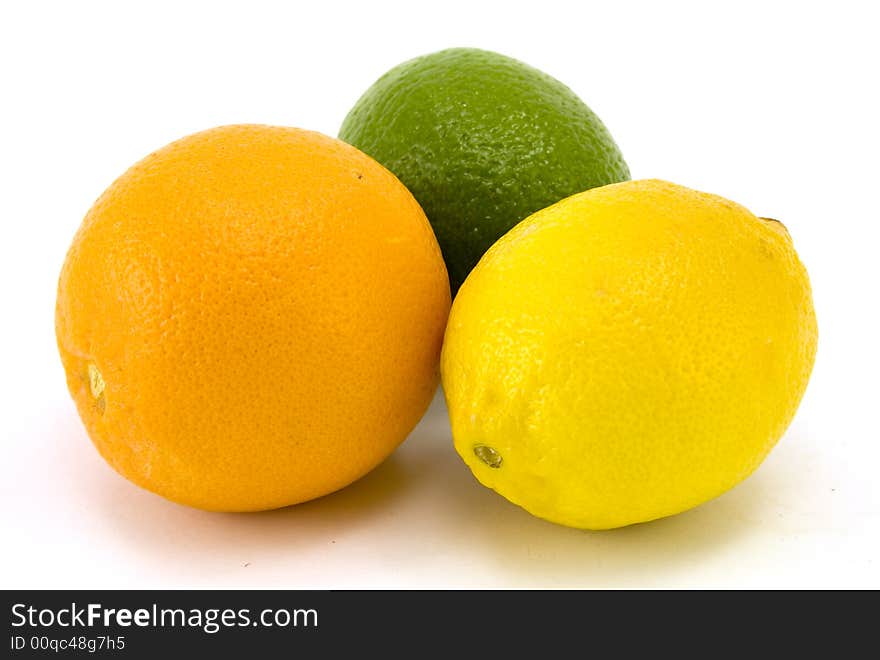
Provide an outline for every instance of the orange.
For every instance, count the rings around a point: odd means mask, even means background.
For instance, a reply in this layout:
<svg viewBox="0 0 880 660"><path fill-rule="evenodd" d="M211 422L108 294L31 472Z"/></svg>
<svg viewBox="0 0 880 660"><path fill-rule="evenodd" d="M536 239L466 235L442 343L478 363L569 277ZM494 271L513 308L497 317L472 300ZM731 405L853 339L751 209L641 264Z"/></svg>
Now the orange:
<svg viewBox="0 0 880 660"><path fill-rule="evenodd" d="M55 332L70 392L92 441L106 461L131 481L176 502L210 510L241 511L270 509L305 501L344 487L376 466L403 441L427 408L438 383L438 361L451 295L438 243L420 206L393 174L354 147L317 133L291 128L239 124L212 129L181 139L148 156L117 179L89 211L71 246L59 279Z"/></svg>

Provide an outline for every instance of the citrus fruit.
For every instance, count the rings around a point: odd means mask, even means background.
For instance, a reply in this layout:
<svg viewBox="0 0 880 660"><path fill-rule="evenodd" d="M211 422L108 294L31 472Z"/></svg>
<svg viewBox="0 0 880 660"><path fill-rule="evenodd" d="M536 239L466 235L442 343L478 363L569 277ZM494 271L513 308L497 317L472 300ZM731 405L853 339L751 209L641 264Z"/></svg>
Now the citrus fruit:
<svg viewBox="0 0 880 660"><path fill-rule="evenodd" d="M454 292L488 247L511 227L531 213L572 194L591 188L628 179L630 173L613 139L596 115L565 84L523 63L496 53L471 48L455 48L412 59L388 71L363 94L344 120L338 136L371 155L397 175L422 205L437 235L448 268Z"/></svg>
<svg viewBox="0 0 880 660"><path fill-rule="evenodd" d="M479 481L537 516L572 527L604 529L655 519L689 509L726 491L754 471L790 424L806 387L816 353L817 329L808 277L781 223L757 217L732 201L661 181L634 181L607 186L570 197L528 218L493 245L467 279L452 306L440 367L456 449Z"/></svg>
<svg viewBox="0 0 880 660"><path fill-rule="evenodd" d="M405 187L382 166L346 143L307 130L241 124L209 130L179 140L151 154L117 179L88 212L63 265L57 295L56 335L69 389L88 432L103 457L126 478L173 501L209 510L238 511L269 509L315 498L345 486L377 465L402 441L423 414L437 386L439 353L450 300L447 276L438 245L423 212Z"/></svg>

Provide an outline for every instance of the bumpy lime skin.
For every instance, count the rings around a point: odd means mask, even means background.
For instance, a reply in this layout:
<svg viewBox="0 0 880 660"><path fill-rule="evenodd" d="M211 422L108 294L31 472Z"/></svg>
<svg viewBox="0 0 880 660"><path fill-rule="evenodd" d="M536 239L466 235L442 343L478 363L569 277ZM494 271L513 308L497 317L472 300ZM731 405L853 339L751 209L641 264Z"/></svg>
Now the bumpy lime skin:
<svg viewBox="0 0 880 660"><path fill-rule="evenodd" d="M514 59L493 52L467 48L454 48L413 59L390 70L368 89L346 116L338 137L364 151L398 176L420 202L434 229L446 261L454 293L484 253L503 234L528 215L566 197L594 187L629 180L629 170L615 142L601 120L565 85L548 75Z"/></svg>

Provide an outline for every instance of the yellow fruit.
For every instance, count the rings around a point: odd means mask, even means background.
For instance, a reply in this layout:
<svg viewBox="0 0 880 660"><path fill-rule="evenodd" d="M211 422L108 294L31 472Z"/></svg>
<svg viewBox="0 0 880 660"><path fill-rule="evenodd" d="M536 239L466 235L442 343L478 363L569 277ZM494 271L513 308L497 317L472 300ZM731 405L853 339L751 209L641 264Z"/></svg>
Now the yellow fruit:
<svg viewBox="0 0 880 660"><path fill-rule="evenodd" d="M446 332L441 370L456 449L481 482L539 517L574 527L596 529L611 528L672 515L700 504L738 484L758 466L791 422L807 384L816 352L817 328L808 278L785 228L778 222L759 218L730 200L651 179L610 185L570 197L525 219L490 249L462 286L454 302Z"/></svg>
<svg viewBox="0 0 880 660"><path fill-rule="evenodd" d="M377 465L403 440L424 412L437 386L440 347L451 297L441 252L423 212L406 188L381 165L351 146L311 131L269 126L226 126L192 135L160 149L124 173L93 205L74 240L59 279L56 319L57 340L69 388L91 439L108 462L131 481L175 501L210 510L238 511L267 509L296 503L340 489Z"/></svg>

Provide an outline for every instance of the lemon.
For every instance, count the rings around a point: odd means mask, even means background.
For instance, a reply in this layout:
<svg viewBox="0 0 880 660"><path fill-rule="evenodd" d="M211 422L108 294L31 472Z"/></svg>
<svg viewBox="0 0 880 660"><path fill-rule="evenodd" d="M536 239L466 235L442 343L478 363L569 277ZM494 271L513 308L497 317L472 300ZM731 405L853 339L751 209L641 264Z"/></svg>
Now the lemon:
<svg viewBox="0 0 880 660"><path fill-rule="evenodd" d="M730 489L757 468L791 422L807 385L816 352L817 328L808 276L782 223L757 217L732 201L662 181L649 180L614 184L575 195L528 217L492 246L466 280L453 304L440 365L456 449L479 481L540 518L579 528L606 529L659 518L690 509Z"/></svg>

